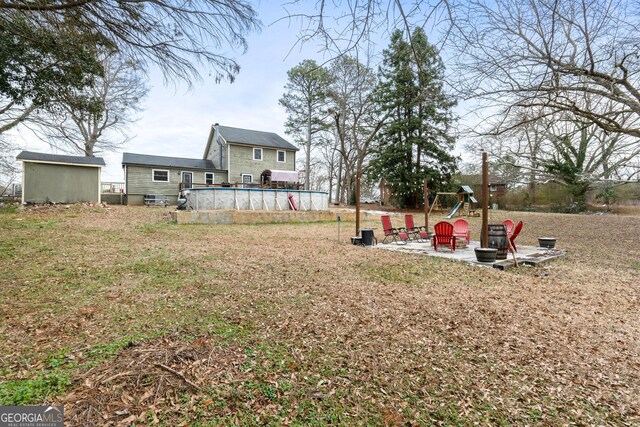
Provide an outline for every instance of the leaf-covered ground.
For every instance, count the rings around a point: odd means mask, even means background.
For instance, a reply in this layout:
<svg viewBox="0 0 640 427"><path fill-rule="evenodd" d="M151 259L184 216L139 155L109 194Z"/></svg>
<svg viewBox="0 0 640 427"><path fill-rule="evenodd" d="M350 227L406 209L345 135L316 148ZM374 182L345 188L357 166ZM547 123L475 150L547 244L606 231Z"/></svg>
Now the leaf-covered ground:
<svg viewBox="0 0 640 427"><path fill-rule="evenodd" d="M640 216L538 214L509 212L492 213L492 223L508 217L526 222L519 243L535 245L538 236L554 235L567 256L544 267L497 271L431 257L356 247L346 243L354 223L343 223L342 242L338 242L336 223L233 226L179 225L168 222L167 209L155 208L74 206L0 212L0 404L64 403L67 425L585 425L639 425L640 412ZM479 219L474 218L472 239L478 237ZM375 221L363 225L381 229Z"/></svg>

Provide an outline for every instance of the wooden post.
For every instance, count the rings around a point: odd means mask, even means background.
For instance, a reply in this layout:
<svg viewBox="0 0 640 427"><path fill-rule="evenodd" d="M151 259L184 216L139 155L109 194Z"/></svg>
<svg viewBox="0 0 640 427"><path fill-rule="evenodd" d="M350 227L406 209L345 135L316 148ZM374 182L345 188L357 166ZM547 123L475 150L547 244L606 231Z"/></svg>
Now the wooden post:
<svg viewBox="0 0 640 427"><path fill-rule="evenodd" d="M358 170L356 176L355 200L355 204L356 210L355 216L356 224L355 223L356 228L356 232L355 236L359 236L360 234L360 170Z"/></svg>
<svg viewBox="0 0 640 427"><path fill-rule="evenodd" d="M487 152L483 151L482 154L482 219L481 242L481 248L488 248L488 212L489 196L488 161Z"/></svg>
<svg viewBox="0 0 640 427"><path fill-rule="evenodd" d="M424 181L423 189L424 193L424 204L425 226L425 231L429 232L428 231L428 227L429 217L428 219L429 211L428 189L427 179L425 176Z"/></svg>

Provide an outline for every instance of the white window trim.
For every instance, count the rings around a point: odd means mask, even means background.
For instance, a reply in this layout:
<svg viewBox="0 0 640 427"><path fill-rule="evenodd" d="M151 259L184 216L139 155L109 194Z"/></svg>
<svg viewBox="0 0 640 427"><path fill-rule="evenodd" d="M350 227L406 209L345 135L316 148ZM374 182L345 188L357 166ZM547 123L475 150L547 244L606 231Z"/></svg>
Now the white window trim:
<svg viewBox="0 0 640 427"><path fill-rule="evenodd" d="M152 182L170 182L170 170L158 169L152 169ZM156 180L155 177L155 173L156 171L161 172L166 172L167 174L167 180Z"/></svg>
<svg viewBox="0 0 640 427"><path fill-rule="evenodd" d="M241 182L244 184L253 182L253 174L248 174L244 173L242 174L241 175ZM249 182L245 182L244 179L245 176L247 176L251 177L251 180Z"/></svg>
<svg viewBox="0 0 640 427"><path fill-rule="evenodd" d="M207 184L207 176L210 175L211 175L211 184L215 184L215 173L213 172L205 172L204 175L204 183Z"/></svg>
<svg viewBox="0 0 640 427"><path fill-rule="evenodd" d="M252 157L254 161L263 161L264 157L264 151L262 148L258 147L253 147L252 153ZM256 159L255 156L256 150L259 150L261 154L260 157L261 157L260 159Z"/></svg>
<svg viewBox="0 0 640 427"><path fill-rule="evenodd" d="M276 155L276 162L282 163L286 163L287 155L286 151L284 150L277 150ZM280 161L279 158L279 154L282 153L284 154L284 160Z"/></svg>

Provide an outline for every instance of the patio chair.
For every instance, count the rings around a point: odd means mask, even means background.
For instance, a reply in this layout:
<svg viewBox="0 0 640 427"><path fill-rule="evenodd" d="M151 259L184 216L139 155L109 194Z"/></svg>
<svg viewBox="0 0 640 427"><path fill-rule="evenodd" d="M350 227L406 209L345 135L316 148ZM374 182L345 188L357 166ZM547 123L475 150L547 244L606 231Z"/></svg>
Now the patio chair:
<svg viewBox="0 0 640 427"><path fill-rule="evenodd" d="M510 243L509 248L509 250L513 252L517 252L517 248L514 241L521 231L523 226L523 222L519 221L515 226L513 229L513 231L508 237Z"/></svg>
<svg viewBox="0 0 640 427"><path fill-rule="evenodd" d="M471 231L468 223L465 219L457 219L453 225L454 229L453 233L455 237L465 238L468 245L470 242L470 235Z"/></svg>
<svg viewBox="0 0 640 427"><path fill-rule="evenodd" d="M442 221L434 225L433 246L436 252L439 244L449 244L450 246L451 252L455 251L455 247L456 239L453 233L454 231L454 226L446 221Z"/></svg>
<svg viewBox="0 0 640 427"><path fill-rule="evenodd" d="M391 238L394 243L398 244L406 244L409 239L408 234L404 230L404 229L392 227L391 220L389 215L382 215L381 218L384 234L384 238L382 243L387 243L387 239Z"/></svg>
<svg viewBox="0 0 640 427"><path fill-rule="evenodd" d="M425 242L429 240L428 234L425 227L421 226L417 227L414 225L413 216L412 214L405 214L405 228L406 232L409 236L413 236L412 238L419 242Z"/></svg>
<svg viewBox="0 0 640 427"><path fill-rule="evenodd" d="M515 224L513 220L509 219L507 219L502 222L502 223L506 228L507 236L511 235L512 232Z"/></svg>

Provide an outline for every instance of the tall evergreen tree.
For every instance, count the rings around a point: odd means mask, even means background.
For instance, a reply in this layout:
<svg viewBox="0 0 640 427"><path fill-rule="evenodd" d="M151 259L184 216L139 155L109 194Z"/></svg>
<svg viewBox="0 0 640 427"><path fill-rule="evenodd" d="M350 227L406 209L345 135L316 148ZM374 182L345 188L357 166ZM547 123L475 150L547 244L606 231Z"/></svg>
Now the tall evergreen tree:
<svg viewBox="0 0 640 427"><path fill-rule="evenodd" d="M288 81L285 87L286 92L278 103L286 108L288 116L285 125L286 133L292 136L296 142L302 146L305 152L305 181L304 185L306 190L310 189L311 152L315 135L327 128L327 89L331 82L331 75L326 69L320 66L313 60L305 60L288 71Z"/></svg>
<svg viewBox="0 0 640 427"><path fill-rule="evenodd" d="M392 34L389 48L383 51L383 63L380 69L380 82L377 92L383 111L389 112L390 116L377 142L368 170L369 177L373 179L384 178L394 195L396 203L400 206L418 206L422 201L423 192L422 183L426 176L432 189L445 188L456 168L456 157L451 153L456 142L451 133L453 118L452 109L456 103L443 90L444 66L436 50L428 41L425 32L418 27L411 36L411 43L407 42L402 31L397 30Z"/></svg>

